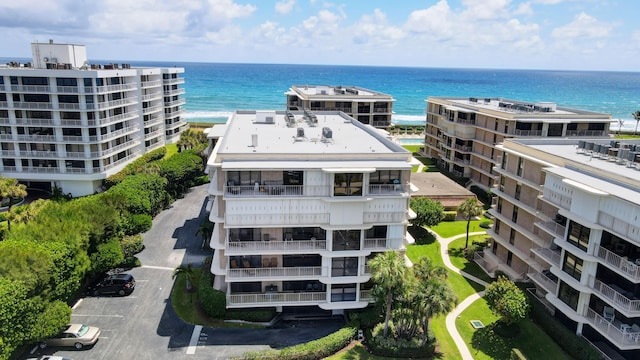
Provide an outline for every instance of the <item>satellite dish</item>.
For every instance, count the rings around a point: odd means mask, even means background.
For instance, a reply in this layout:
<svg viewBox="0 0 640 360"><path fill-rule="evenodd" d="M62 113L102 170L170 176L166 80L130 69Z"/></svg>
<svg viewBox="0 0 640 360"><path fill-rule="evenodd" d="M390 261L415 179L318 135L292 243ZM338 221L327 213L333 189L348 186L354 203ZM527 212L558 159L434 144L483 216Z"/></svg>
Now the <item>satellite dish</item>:
<svg viewBox="0 0 640 360"><path fill-rule="evenodd" d="M45 57L43 58L44 62L48 62L49 60L49 58L47 57Z"/></svg>

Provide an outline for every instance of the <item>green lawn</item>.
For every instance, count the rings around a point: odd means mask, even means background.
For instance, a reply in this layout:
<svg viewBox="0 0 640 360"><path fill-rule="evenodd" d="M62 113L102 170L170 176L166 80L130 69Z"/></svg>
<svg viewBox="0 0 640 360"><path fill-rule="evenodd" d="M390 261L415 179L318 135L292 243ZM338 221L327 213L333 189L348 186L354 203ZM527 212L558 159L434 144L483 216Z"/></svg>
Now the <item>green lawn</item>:
<svg viewBox="0 0 640 360"><path fill-rule="evenodd" d="M510 340L497 335L492 330L490 324L497 320L496 316L491 313L484 299L479 299L464 311L456 321L456 327L469 347L472 355L476 360L503 359L510 359L510 350L514 347L519 348L528 359L569 359L570 357L555 343L553 339L528 318L520 324L521 333ZM470 325L470 320L481 320L486 328L476 330Z"/></svg>
<svg viewBox="0 0 640 360"><path fill-rule="evenodd" d="M433 227L429 228L438 234L443 238L447 238L461 234L465 234L467 222L463 220L459 221L444 221ZM483 220L473 220L472 219L469 230L471 234L473 232L486 231L478 225L483 221L487 221L483 218Z"/></svg>
<svg viewBox="0 0 640 360"><path fill-rule="evenodd" d="M403 145L403 148L407 149L409 151L413 154L418 152L421 146L419 145Z"/></svg>
<svg viewBox="0 0 640 360"><path fill-rule="evenodd" d="M327 360L363 360L365 359L370 360L374 360L393 359L391 358L384 357L373 355L368 353L364 346L359 343L357 343L354 347L346 351L340 352L332 356L325 358Z"/></svg>
<svg viewBox="0 0 640 360"><path fill-rule="evenodd" d="M178 149L177 144L168 144L166 145L165 146L166 150L165 159L170 157L177 153L178 151Z"/></svg>
<svg viewBox="0 0 640 360"><path fill-rule="evenodd" d="M452 264L459 269L469 274L491 283L492 279L484 272L481 267L474 262L465 258L463 254L463 249L467 238L463 237L453 241L448 245L448 251ZM473 244L473 241L481 241L487 239L489 235L476 235L471 237L470 235L469 244Z"/></svg>

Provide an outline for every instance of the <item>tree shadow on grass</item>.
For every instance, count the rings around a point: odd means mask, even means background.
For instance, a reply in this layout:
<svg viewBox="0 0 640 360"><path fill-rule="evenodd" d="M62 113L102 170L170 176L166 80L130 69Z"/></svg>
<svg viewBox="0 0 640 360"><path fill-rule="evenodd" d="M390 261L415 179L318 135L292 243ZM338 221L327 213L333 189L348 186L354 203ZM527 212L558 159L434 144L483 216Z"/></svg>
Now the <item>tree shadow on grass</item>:
<svg viewBox="0 0 640 360"><path fill-rule="evenodd" d="M475 351L480 351L487 355L493 359L510 359L510 353L513 346L513 340L502 337L495 332L494 328L497 323L493 323L486 327L477 330L473 333L471 344L473 349L471 349L472 353Z"/></svg>
<svg viewBox="0 0 640 360"><path fill-rule="evenodd" d="M426 229L422 227L416 226L408 226L408 231L415 240L417 245L429 245L437 241L434 235Z"/></svg>

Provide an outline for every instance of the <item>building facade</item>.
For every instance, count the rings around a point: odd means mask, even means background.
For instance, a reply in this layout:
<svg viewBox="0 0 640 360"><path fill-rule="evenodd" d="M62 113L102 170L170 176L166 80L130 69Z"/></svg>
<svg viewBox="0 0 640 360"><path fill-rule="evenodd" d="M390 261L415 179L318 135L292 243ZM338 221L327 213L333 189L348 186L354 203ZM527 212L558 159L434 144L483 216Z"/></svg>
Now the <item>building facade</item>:
<svg viewBox="0 0 640 360"><path fill-rule="evenodd" d="M364 124L368 124L378 128L389 128L391 124L392 110L394 100L392 96L386 94L363 88L354 86L327 86L305 85L294 85L285 94L287 98L287 110L294 111L300 110L323 111L341 111Z"/></svg>
<svg viewBox="0 0 640 360"><path fill-rule="evenodd" d="M586 136L593 137L607 137L611 120L610 115L582 110L560 107L553 103L544 102L534 103L497 98L479 98L429 97L427 100L425 138L425 155L437 159L439 166L459 177L468 178L481 188L489 190L499 178L493 171L493 167L499 163L501 152L495 145L509 138L564 137Z"/></svg>
<svg viewBox="0 0 640 360"><path fill-rule="evenodd" d="M530 279L536 286L536 294L563 322L598 345L605 344L630 359L638 359L640 352L640 141L591 139L510 139L498 146L504 154L501 163L494 170L501 177L493 191L498 197L497 204L489 211L495 218L494 227L488 231L492 238L492 244L480 255L476 255L476 262L492 275L496 270L503 270L513 279Z"/></svg>
<svg viewBox="0 0 640 360"><path fill-rule="evenodd" d="M370 273L366 262L380 252L404 249L412 240L406 231L408 219L415 215L409 211L411 163L412 156L407 150L386 138L384 133L368 125L364 125L341 112L239 111L231 116L226 125L217 125L208 133L213 145L207 166L210 179L209 198L210 220L216 225L209 245L215 250L210 271L215 275L214 287L227 293L227 308L275 306L280 312L285 307L309 306L340 313L345 309L365 307L370 300Z"/></svg>
<svg viewBox="0 0 640 360"><path fill-rule="evenodd" d="M32 62L24 64L12 62L0 67L0 138L1 152L0 173L6 177L15 178L31 187L50 191L55 187L74 196L87 195L100 190L102 180L115 173L146 152L179 141L180 133L189 126L183 118L184 89L179 86L185 82L181 76L183 68L132 67L128 64L111 64L103 65L89 64L84 45L32 43Z"/></svg>

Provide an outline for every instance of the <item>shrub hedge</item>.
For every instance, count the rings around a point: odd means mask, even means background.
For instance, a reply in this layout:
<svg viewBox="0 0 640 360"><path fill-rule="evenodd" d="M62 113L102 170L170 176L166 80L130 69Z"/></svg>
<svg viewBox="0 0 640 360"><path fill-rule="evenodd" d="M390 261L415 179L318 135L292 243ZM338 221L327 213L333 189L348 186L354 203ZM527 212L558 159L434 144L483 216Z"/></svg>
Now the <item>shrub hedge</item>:
<svg viewBox="0 0 640 360"><path fill-rule="evenodd" d="M480 221L479 227L483 228L487 229L485 228L489 228L491 227L491 223L493 223L489 220L485 220L481 222Z"/></svg>
<svg viewBox="0 0 640 360"><path fill-rule="evenodd" d="M444 214L445 215L443 221L455 221L457 217L457 211L445 211Z"/></svg>
<svg viewBox="0 0 640 360"><path fill-rule="evenodd" d="M273 306L269 308L253 308L249 310L245 309L227 309L224 316L225 319L241 320L251 322L269 322L274 319L277 314L276 310Z"/></svg>
<svg viewBox="0 0 640 360"><path fill-rule="evenodd" d="M337 331L322 338L306 343L296 345L279 350L269 350L250 352L246 352L239 357L235 357L236 359L285 360L311 360L322 359L334 354L348 345L355 336L360 323L351 321L342 328Z"/></svg>
<svg viewBox="0 0 640 360"><path fill-rule="evenodd" d="M422 338L416 338L409 340L395 338L395 328L392 321L390 320L387 338L383 338L384 322L377 324L370 333L369 339L366 343L367 347L372 354L386 357L397 358L427 358L432 357L435 350L435 337L430 332L429 337L430 340L425 347L421 346Z"/></svg>
<svg viewBox="0 0 640 360"><path fill-rule="evenodd" d="M125 258L131 257L140 252L144 249L143 238L139 233L135 235L126 236L120 241L121 245L123 254Z"/></svg>
<svg viewBox="0 0 640 360"><path fill-rule="evenodd" d="M107 189L118 184L127 177L141 171L142 168L148 163L162 159L166 153L166 147L162 147L157 149L150 152L144 154L130 164L125 167L124 169L117 173L108 177L104 182L104 184Z"/></svg>
<svg viewBox="0 0 640 360"><path fill-rule="evenodd" d="M208 271L203 271L198 289L201 308L210 316L217 319L221 319L224 317L226 309L226 297L225 293L212 287L212 274Z"/></svg>

